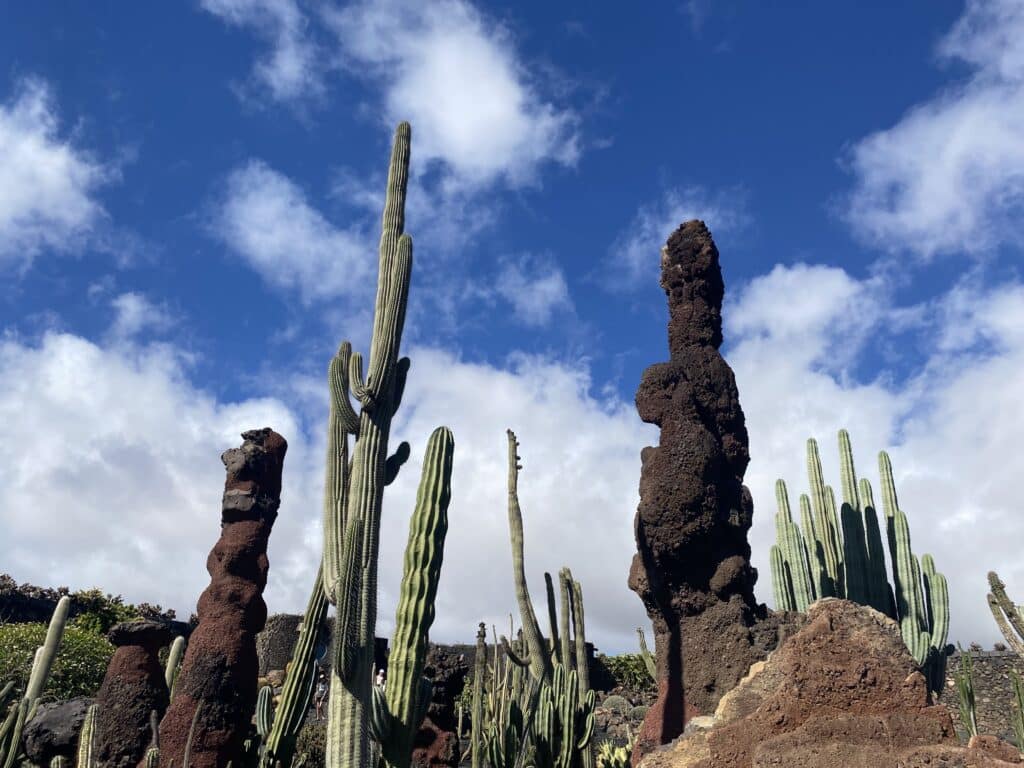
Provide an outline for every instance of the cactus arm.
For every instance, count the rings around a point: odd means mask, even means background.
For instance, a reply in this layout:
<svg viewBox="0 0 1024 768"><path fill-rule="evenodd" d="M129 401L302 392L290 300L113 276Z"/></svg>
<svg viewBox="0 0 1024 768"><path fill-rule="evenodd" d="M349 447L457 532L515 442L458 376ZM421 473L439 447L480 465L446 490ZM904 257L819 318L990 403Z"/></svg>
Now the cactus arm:
<svg viewBox="0 0 1024 768"><path fill-rule="evenodd" d="M575 651L575 662L581 697L586 695L590 688L589 668L586 650L585 625L585 617L581 584L572 578L570 573L569 578L572 588L572 607Z"/></svg>
<svg viewBox="0 0 1024 768"><path fill-rule="evenodd" d="M26 688L25 699L32 704L39 699L45 686L59 650L68 618L70 607L70 599L66 594L58 602L52 615L41 651L37 656L33 665L28 684Z"/></svg>
<svg viewBox="0 0 1024 768"><path fill-rule="evenodd" d="M332 604L336 604L339 584L346 565L346 546L353 543L346 538L347 506L347 495L350 467L348 455L348 435L358 433L359 423L348 399L349 378L348 371L352 350L348 341L341 344L328 369L329 399L329 412L323 518L324 530L324 546L323 553L324 569L323 578L325 594ZM349 574L348 579L355 578Z"/></svg>
<svg viewBox="0 0 1024 768"><path fill-rule="evenodd" d="M525 574L523 521L517 491L518 472L521 467L517 451L518 445L515 434L507 429L508 447L508 515L512 548L513 574L517 602L520 612L524 635L531 660L529 668L531 675L546 678L550 677L552 668L551 658L546 652L535 613L530 598Z"/></svg>
<svg viewBox="0 0 1024 768"><path fill-rule="evenodd" d="M530 663L528 655L523 658L517 655L505 635L501 635L499 639L500 644L504 652L505 656L511 663L517 667L528 667Z"/></svg>
<svg viewBox="0 0 1024 768"><path fill-rule="evenodd" d="M560 603L560 644L559 655L563 664L568 668L572 666L572 654L570 649L571 615L571 606L572 596L570 590L569 578L567 569L561 569L559 573Z"/></svg>
<svg viewBox="0 0 1024 768"><path fill-rule="evenodd" d="M393 719L391 737L382 743L382 754L387 765L393 768L407 768L411 760L413 740L422 718L418 719L418 702L425 714L430 695L424 692L422 673L426 659L429 629L434 619L434 606L443 558L443 548L448 526L447 512L451 494L451 478L454 444L451 432L442 426L433 432L428 443L415 510L410 521L410 529L389 663L389 680L386 689L388 709Z"/></svg>
<svg viewBox="0 0 1024 768"><path fill-rule="evenodd" d="M860 482L860 498L863 509L869 569L869 593L872 607L888 615L895 620L895 616L891 615L888 580L885 561L884 547L881 536L881 529L870 483L865 477Z"/></svg>
<svg viewBox="0 0 1024 768"><path fill-rule="evenodd" d="M990 587L990 592L986 597L994 618L997 623L1009 646L1020 656L1024 659L1024 614L1019 607L1015 606L1006 593L1005 586L996 572L990 571L987 576Z"/></svg>
<svg viewBox="0 0 1024 768"><path fill-rule="evenodd" d="M399 470L407 461L410 455L410 447L408 442L403 441L397 448L395 453L388 457L385 463L385 474L384 485L391 485L397 477Z"/></svg>
<svg viewBox="0 0 1024 768"><path fill-rule="evenodd" d="M273 688L269 685L265 685L259 690L256 707L255 716L255 723L258 735L264 742L269 734L272 723L274 719L273 704L272 700L273 696Z"/></svg>

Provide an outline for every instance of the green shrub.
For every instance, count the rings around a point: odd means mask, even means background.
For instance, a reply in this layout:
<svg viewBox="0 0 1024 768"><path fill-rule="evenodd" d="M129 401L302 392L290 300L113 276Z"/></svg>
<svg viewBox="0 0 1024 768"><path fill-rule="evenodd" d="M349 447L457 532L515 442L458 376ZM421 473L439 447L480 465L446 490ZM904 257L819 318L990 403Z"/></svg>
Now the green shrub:
<svg viewBox="0 0 1024 768"><path fill-rule="evenodd" d="M79 696L91 696L98 690L115 648L103 636L89 630L69 624L65 630L58 654L43 694L44 699L62 701ZM0 686L13 679L16 689L23 692L27 684L36 650L45 640L47 623L11 623L0 625Z"/></svg>
<svg viewBox="0 0 1024 768"><path fill-rule="evenodd" d="M655 690L653 681L648 673L641 654L622 654L615 656L606 656L601 654L599 658L612 675L617 685L631 690L642 691Z"/></svg>
<svg viewBox="0 0 1024 768"><path fill-rule="evenodd" d="M313 768L325 765L326 735L326 721L316 722L314 718L308 716L306 721L299 733L296 740L295 752L296 760L304 754L305 758L303 765Z"/></svg>
<svg viewBox="0 0 1024 768"><path fill-rule="evenodd" d="M601 707L615 712L621 714L626 714L630 708L630 704L624 697L617 695L609 695L601 703Z"/></svg>

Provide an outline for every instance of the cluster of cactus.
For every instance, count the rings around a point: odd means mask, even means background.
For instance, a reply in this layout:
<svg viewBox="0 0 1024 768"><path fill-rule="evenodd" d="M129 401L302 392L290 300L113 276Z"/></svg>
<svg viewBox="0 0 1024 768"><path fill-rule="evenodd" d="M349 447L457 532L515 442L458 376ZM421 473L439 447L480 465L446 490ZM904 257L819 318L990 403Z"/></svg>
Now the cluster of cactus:
<svg viewBox="0 0 1024 768"><path fill-rule="evenodd" d="M400 404L409 368L409 358L398 358L405 319L412 263L412 240L403 230L410 147L410 127L402 122L396 132L390 161L379 253L379 274L368 366L364 377L362 357L345 341L331 362L328 373L330 397L324 511L323 581L326 598L336 608L326 740L327 768L354 768L371 764L371 738L378 741L383 762L391 768L405 768L410 764L413 737L420 724L431 687L422 678L447 525L453 445L450 430L439 427L429 439L415 511L412 516L385 694L375 689L371 681L377 606L377 577L380 519L384 487L392 482L411 451L405 442L389 457L388 444L392 420ZM355 436L351 462L348 443L349 434ZM358 412L349 399L350 391L357 404Z"/></svg>
<svg viewBox="0 0 1024 768"><path fill-rule="evenodd" d="M888 581L880 526L870 483L864 478L857 482L848 432L840 430L839 443L842 503L838 508L832 487L825 484L816 440L809 438L806 452L811 495L800 495L800 526L794 521L784 480L776 482L777 511L776 520L777 543L771 549L771 571L777 610L805 611L814 600L825 597L843 598L873 607L899 623L902 639L918 664L922 666L933 692L941 690L944 683L949 623L948 585L944 576L936 571L932 555L925 554L920 560L912 553L907 516L898 506L890 459L884 451L879 456L883 509L895 590Z"/></svg>
<svg viewBox="0 0 1024 768"><path fill-rule="evenodd" d="M537 768L594 768L593 734L595 702L594 692L590 688L582 589L567 567L559 571L560 618L551 574L545 573L550 639L545 641L530 598L525 575L523 521L518 495L518 473L521 468L517 437L508 429L508 509L515 592L522 625L518 638L510 642L506 636L496 637L493 665L487 675L484 624L479 627L473 685L470 750L473 768L481 768L485 760L491 768L517 768L528 764ZM504 659L498 658L499 645L504 649ZM484 680L490 676L489 689Z"/></svg>
<svg viewBox="0 0 1024 768"><path fill-rule="evenodd" d="M598 749L596 755L597 768L628 768L631 763L631 756L635 743L635 736L629 731L627 742L624 746L617 746L609 741L603 742Z"/></svg>
<svg viewBox="0 0 1024 768"><path fill-rule="evenodd" d="M7 714L0 726L0 767L11 768L23 751L22 737L26 724L35 714L61 644L70 609L70 597L64 596L58 601L51 618L43 645L37 648L26 689L22 697L9 705ZM8 683L0 693L0 708L13 693L13 683Z"/></svg>
<svg viewBox="0 0 1024 768"><path fill-rule="evenodd" d="M1015 605L1006 594L1005 586L995 571L988 573L990 591L986 597L993 616L1009 646L1017 655L1024 659L1024 605Z"/></svg>

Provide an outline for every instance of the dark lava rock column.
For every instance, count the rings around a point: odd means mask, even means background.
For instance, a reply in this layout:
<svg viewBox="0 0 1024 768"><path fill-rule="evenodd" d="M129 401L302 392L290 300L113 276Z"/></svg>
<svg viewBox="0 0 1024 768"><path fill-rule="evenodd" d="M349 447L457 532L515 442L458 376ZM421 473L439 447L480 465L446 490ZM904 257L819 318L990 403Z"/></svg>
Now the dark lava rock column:
<svg viewBox="0 0 1024 768"><path fill-rule="evenodd" d="M227 471L223 500L221 535L206 561L212 581L198 601L199 624L191 636L170 706L160 725L160 767L182 766L186 742L196 708L201 705L190 756L190 768L225 768L229 760L239 761L257 701L258 660L255 637L264 627L268 613L262 595L268 574L267 544L280 502L282 468L287 446L285 439L269 428L244 432L242 447L226 451L221 457Z"/></svg>
<svg viewBox="0 0 1024 768"><path fill-rule="evenodd" d="M634 753L634 764L648 751L677 737L691 716L712 713L719 699L745 675L753 662L763 658L775 639L771 625L758 626L769 615L764 606L757 606L753 591L757 573L751 566L747 534L752 522L752 499L742 480L749 461L747 433L733 372L720 354L724 285L716 247L703 221L689 221L675 230L662 250L660 283L668 298L670 361L646 368L635 397L641 420L661 427L659 446L643 449L639 505L634 524L638 551L631 564L628 585L641 597L654 628L659 697L646 716Z"/></svg>

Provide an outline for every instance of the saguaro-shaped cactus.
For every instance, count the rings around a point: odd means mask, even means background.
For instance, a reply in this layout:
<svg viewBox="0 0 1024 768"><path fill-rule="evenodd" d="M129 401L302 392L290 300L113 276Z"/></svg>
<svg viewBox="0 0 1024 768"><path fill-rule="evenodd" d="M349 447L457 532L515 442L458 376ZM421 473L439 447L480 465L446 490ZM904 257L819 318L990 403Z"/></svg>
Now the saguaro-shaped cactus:
<svg viewBox="0 0 1024 768"><path fill-rule="evenodd" d="M386 698L372 686L371 676L377 607L377 576L380 519L383 491L409 455L409 445L403 443L389 458L388 445L392 420L400 404L410 360L398 357L405 317L412 264L412 240L403 230L410 147L410 127L404 122L396 130L389 169L379 253L379 273L368 368L364 379L363 358L344 342L329 367L330 405L324 512L324 590L328 600L336 606L327 730L326 761L328 768L362 768L371 762L370 738L374 734L383 739L382 754L397 765L410 758L390 738L403 739L418 725L417 713L425 710L425 687L416 669L422 670L422 654L418 652L433 618L433 601L441 559L453 445L447 428L434 431L428 449L413 528L417 530L409 547L415 562L405 576L425 592L405 602L403 635L392 648L392 663L404 659L388 681ZM348 449L348 435L356 435L350 463ZM358 414L349 399L349 391L357 402Z"/></svg>

